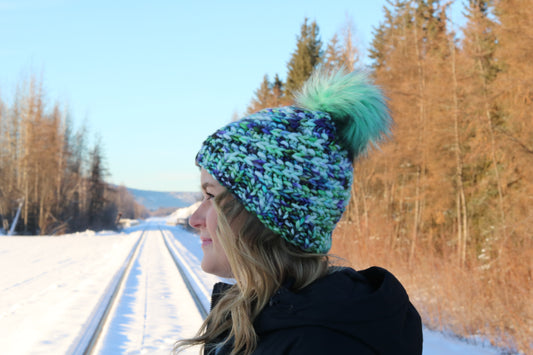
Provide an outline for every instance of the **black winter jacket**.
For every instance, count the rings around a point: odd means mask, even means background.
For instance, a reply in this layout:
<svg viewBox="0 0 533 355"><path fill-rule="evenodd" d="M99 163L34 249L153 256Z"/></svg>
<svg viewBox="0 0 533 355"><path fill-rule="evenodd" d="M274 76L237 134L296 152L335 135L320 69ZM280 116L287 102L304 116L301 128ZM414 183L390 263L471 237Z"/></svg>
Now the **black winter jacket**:
<svg viewBox="0 0 533 355"><path fill-rule="evenodd" d="M341 354L368 355L373 354L416 355L422 353L422 331L421 320L416 310L410 302L404 288L392 274L381 268L373 267L359 272L350 268L346 268L329 274L298 292L291 292L289 282L280 288L254 322L255 331L260 338L254 355L283 355ZM217 349L211 344L206 345L206 354L224 355L230 353L231 341L224 347ZM213 294L213 304L229 286L225 284L216 284Z"/></svg>

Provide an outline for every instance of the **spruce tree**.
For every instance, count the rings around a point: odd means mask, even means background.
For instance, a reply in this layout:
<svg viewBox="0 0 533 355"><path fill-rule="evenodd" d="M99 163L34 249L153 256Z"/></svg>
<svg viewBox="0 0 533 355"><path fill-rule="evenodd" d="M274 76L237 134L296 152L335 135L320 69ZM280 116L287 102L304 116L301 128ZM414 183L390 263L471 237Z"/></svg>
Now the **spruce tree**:
<svg viewBox="0 0 533 355"><path fill-rule="evenodd" d="M277 74L276 73L274 80L272 84L272 106L275 107L281 106L285 104L284 85L284 84Z"/></svg>
<svg viewBox="0 0 533 355"><path fill-rule="evenodd" d="M100 149L99 144L95 144L94 149L90 152L91 163L89 181L89 188L88 197L89 201L88 205L89 225L94 228L94 227L98 228L102 227L102 221L105 202L104 198L105 186L104 177L103 179L104 172L102 155Z"/></svg>
<svg viewBox="0 0 533 355"><path fill-rule="evenodd" d="M284 84L283 83L277 74L276 74L273 82L269 81L268 75L265 75L261 84L259 88L255 92L251 102L247 109L247 114L253 113L265 108L272 107L279 107L284 105L289 104L285 98L283 88Z"/></svg>
<svg viewBox="0 0 533 355"><path fill-rule="evenodd" d="M309 77L317 65L321 62L322 50L322 43L319 34L319 28L315 21L308 24L308 19L306 18L302 26L300 35L297 39L297 46L295 51L294 51L288 64L288 70L285 94L288 99L292 99L301 86Z"/></svg>
<svg viewBox="0 0 533 355"><path fill-rule="evenodd" d="M324 67L328 69L332 69L337 68L341 66L343 61L342 55L342 51L337 34L335 34L328 43L326 49L324 56Z"/></svg>
<svg viewBox="0 0 533 355"><path fill-rule="evenodd" d="M254 92L254 97L247 110L249 114L256 112L264 108L269 107L272 100L273 95L272 90L272 85L269 80L268 75L265 74L262 82L259 88Z"/></svg>

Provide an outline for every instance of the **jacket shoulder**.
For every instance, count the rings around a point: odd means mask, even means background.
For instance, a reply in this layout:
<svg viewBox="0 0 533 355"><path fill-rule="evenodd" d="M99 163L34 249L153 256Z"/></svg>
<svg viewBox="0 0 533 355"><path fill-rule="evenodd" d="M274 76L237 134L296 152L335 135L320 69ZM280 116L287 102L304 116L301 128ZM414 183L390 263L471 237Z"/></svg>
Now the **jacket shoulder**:
<svg viewBox="0 0 533 355"><path fill-rule="evenodd" d="M279 330L262 336L254 355L280 354L295 355L324 354L341 354L372 355L376 354L371 348L355 338L348 336L328 328L317 326L298 326L300 327Z"/></svg>

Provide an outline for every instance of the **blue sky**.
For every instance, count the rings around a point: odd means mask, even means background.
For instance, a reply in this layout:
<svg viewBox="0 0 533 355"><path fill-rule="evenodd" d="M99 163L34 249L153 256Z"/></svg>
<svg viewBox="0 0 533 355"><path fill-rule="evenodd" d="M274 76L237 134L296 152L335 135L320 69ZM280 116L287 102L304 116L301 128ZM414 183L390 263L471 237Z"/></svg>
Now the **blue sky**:
<svg viewBox="0 0 533 355"><path fill-rule="evenodd" d="M305 17L317 21L324 44L347 23L347 18L353 22L358 45L365 55L372 38L372 30L382 21L384 0L212 1L155 0L151 1L55 0L0 0L0 97L8 102L17 84L31 73L42 78L49 107L56 101L67 108L77 128L85 121L92 135L100 135L109 175L108 181L134 188L163 191L197 191L199 184L199 175L193 159L204 138L229 121L235 112L242 115L265 74L272 78L277 72L283 80L286 75L286 66L296 45L296 38Z"/></svg>

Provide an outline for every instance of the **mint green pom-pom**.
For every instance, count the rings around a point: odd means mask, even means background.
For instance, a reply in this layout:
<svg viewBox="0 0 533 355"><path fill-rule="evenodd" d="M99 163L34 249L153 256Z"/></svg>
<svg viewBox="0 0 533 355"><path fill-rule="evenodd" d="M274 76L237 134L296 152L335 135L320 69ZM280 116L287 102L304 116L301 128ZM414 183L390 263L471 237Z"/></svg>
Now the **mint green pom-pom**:
<svg viewBox="0 0 533 355"><path fill-rule="evenodd" d="M295 98L296 106L315 111L320 111L328 113L337 126L339 141L349 153L352 159L366 151L369 143L375 145L385 137L389 135L392 122L386 102L381 90L376 85L372 84L366 73L362 71L347 73L343 70L329 71L319 69L309 78Z"/></svg>

